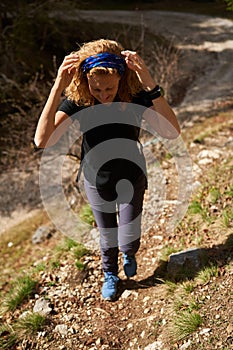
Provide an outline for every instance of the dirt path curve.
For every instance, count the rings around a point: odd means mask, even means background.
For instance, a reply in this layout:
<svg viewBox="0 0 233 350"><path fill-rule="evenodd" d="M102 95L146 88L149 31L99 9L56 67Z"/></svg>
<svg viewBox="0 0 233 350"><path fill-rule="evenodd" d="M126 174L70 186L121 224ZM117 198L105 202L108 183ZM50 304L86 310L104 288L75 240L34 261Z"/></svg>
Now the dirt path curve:
<svg viewBox="0 0 233 350"><path fill-rule="evenodd" d="M233 71L232 67L233 57L233 21L222 18L217 18L201 15L174 12L158 11L96 11L79 11L73 13L72 18L90 20L101 23L106 22L115 23L130 24L134 25L143 23L149 30L155 34L162 35L173 40L176 45L184 51L185 59L183 68L188 72L196 73L193 81L189 90L181 104L177 109L181 119L189 114L196 114L208 112L209 109L215 108L219 102L224 101L231 100L233 96Z"/></svg>

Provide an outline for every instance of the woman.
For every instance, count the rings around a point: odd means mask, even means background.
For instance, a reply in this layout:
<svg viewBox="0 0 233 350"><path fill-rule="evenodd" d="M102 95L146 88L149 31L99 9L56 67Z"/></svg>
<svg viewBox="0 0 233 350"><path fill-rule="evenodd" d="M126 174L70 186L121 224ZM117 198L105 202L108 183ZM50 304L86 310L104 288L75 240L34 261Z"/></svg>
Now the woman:
<svg viewBox="0 0 233 350"><path fill-rule="evenodd" d="M147 185L145 165L145 160L139 143L140 119L129 106L138 104L146 108L142 116L162 137L175 138L179 135L180 129L175 115L165 99L161 94L160 89L152 77L143 60L136 52L126 50L116 41L101 39L86 43L77 51L66 56L60 67L50 94L39 119L34 139L36 146L42 148L51 146L57 141L73 121L73 119L78 119L83 136L82 141L82 167L84 175L84 187L100 232L100 242L104 280L102 291L103 298L107 300L113 300L117 295L118 273L118 260L119 246L123 256L123 264L125 275L129 278L135 275L137 270L137 264L135 256L140 246L141 226L141 217L144 193ZM64 91L66 97L61 104L61 97ZM88 113L78 113L83 110Z"/></svg>

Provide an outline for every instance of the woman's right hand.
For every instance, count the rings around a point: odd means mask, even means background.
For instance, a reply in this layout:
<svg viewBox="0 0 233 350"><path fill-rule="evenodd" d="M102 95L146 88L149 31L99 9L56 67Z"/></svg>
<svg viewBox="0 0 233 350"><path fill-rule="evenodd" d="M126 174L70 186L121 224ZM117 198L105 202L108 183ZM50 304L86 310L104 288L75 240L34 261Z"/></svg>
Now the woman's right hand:
<svg viewBox="0 0 233 350"><path fill-rule="evenodd" d="M57 85L57 87L63 91L65 88L69 86L72 80L76 70L75 64L78 62L79 58L78 54L72 53L65 57L61 65L58 70L57 76L55 81L55 85Z"/></svg>

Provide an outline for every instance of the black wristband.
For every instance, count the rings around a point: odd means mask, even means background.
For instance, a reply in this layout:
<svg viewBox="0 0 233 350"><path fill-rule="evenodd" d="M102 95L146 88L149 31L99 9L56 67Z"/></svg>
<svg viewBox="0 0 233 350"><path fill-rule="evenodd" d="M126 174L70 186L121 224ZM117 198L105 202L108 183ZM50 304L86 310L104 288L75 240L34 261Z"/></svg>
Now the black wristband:
<svg viewBox="0 0 233 350"><path fill-rule="evenodd" d="M161 93L161 90L159 85L156 85L152 90L148 91L147 92L148 96L152 99L150 100L153 100L160 97L161 95L162 97Z"/></svg>

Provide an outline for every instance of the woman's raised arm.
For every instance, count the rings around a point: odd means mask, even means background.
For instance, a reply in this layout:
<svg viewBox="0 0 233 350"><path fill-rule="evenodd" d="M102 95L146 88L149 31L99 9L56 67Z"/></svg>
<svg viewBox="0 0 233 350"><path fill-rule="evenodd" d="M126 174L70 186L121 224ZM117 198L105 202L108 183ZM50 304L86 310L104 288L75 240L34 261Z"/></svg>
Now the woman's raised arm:
<svg viewBox="0 0 233 350"><path fill-rule="evenodd" d="M150 73L144 61L136 52L127 50L122 52L125 58L126 63L129 69L131 69L135 71L144 89L150 96L152 100L153 106L147 109L143 116L143 117L149 124L158 134L164 138L173 139L178 137L180 133L180 127L174 112L166 100L161 94L159 90L159 86L155 82Z"/></svg>
<svg viewBox="0 0 233 350"><path fill-rule="evenodd" d="M48 147L55 144L71 123L70 118L69 120L68 115L63 112L57 112L61 97L64 90L71 82L75 72L74 64L78 61L79 57L75 54L71 54L66 56L58 70L57 76L53 85L46 103L39 118L34 138L35 145L40 148ZM64 128L57 129L60 124L63 123Z"/></svg>

